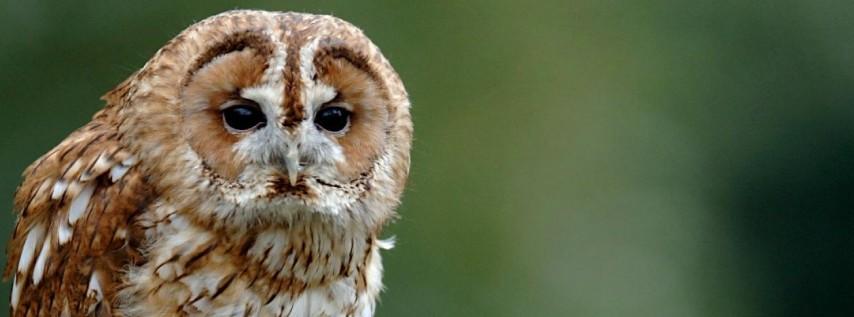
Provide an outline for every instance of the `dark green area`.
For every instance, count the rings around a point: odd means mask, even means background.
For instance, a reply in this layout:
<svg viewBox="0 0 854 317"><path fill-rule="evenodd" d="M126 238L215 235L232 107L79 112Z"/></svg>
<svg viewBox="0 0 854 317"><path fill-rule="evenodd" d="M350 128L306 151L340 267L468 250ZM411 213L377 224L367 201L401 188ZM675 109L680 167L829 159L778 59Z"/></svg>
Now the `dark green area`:
<svg viewBox="0 0 854 317"><path fill-rule="evenodd" d="M850 316L854 311L854 56L854 2L834 1L446 1L414 2L392 1L245 1L238 4L222 1L150 1L131 3L18 1L0 6L0 168L0 240L5 242L13 225L11 198L22 170L103 106L97 98L139 68L160 46L192 22L230 8L258 8L334 14L360 26L380 46L402 76L412 96L416 132L411 183L400 212L403 217L386 231L398 238L397 248L385 253L387 288L377 316ZM7 306L9 283L2 285L0 305Z"/></svg>

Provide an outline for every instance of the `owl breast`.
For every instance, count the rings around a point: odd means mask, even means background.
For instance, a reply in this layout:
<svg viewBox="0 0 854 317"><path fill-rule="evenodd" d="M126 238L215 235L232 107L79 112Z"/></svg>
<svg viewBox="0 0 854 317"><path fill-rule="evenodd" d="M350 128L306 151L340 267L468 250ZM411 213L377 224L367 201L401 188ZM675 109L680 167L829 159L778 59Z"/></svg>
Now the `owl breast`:
<svg viewBox="0 0 854 317"><path fill-rule="evenodd" d="M145 244L150 253L148 263L131 267L126 276L126 286L118 295L120 311L126 316L245 316L373 316L374 302L381 288L380 276L382 271L379 250L385 243L368 233L356 231L331 221L324 221L321 215L297 214L287 228L276 226L261 228L255 233L232 233L210 231L183 216L166 202L158 201L139 220L140 227L145 228Z"/></svg>

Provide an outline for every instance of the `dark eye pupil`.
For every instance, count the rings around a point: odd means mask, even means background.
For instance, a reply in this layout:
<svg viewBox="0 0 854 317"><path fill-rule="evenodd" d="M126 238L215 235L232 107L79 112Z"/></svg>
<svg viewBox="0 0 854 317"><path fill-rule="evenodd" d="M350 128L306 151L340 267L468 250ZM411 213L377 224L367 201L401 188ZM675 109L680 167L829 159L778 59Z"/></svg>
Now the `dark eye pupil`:
<svg viewBox="0 0 854 317"><path fill-rule="evenodd" d="M265 117L261 110L256 106L252 105L236 105L231 107L230 107L223 110L223 117L226 124L233 129L240 131L243 131L258 127L264 126L266 121Z"/></svg>
<svg viewBox="0 0 854 317"><path fill-rule="evenodd" d="M329 107L321 110L316 114L315 121L316 125L330 132L337 132L343 130L349 122L350 112L343 108L339 107Z"/></svg>

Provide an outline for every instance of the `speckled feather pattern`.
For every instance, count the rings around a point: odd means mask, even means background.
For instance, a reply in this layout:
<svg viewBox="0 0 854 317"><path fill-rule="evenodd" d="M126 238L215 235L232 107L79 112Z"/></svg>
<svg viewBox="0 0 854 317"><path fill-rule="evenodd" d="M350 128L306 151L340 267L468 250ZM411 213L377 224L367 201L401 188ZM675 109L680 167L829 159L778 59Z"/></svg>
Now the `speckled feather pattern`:
<svg viewBox="0 0 854 317"><path fill-rule="evenodd" d="M89 122L27 168L14 200L18 218L9 247L5 277L12 279L12 316L372 316L382 286L380 250L392 246L380 238L382 228L395 214L408 174L412 130L408 97L401 80L377 47L356 27L332 16L259 11L229 11L195 23L166 44L137 72L103 97L107 105ZM235 101L257 103L268 124L251 131L232 131L224 126L220 110ZM312 120L316 111L332 105L347 108L353 113L346 131L332 133L317 127Z"/></svg>

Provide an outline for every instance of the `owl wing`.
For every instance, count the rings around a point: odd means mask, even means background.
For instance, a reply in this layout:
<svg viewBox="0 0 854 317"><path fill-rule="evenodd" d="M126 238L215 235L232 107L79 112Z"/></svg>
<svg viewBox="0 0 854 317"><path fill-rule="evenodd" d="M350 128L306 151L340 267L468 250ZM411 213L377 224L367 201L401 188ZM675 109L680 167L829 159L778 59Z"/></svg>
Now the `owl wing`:
<svg viewBox="0 0 854 317"><path fill-rule="evenodd" d="M143 210L150 200L150 188L135 167L135 158L121 145L113 123L102 113L87 125L73 133L55 148L33 163L24 173L24 179L15 196L14 205L18 218L7 252L8 263L4 274L5 278L14 277L11 303L13 316L52 316L111 315L111 302L121 280L120 273L126 265L142 261L139 245L143 235L142 230L133 226L133 218Z"/></svg>

